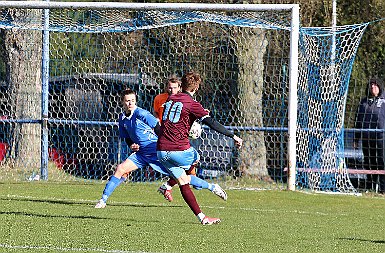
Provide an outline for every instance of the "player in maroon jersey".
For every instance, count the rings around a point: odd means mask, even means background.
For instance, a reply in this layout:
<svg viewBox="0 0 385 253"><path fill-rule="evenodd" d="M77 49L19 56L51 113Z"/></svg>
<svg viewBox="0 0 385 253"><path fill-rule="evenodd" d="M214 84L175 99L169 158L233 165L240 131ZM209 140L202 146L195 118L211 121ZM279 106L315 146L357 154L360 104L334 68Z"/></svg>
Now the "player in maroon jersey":
<svg viewBox="0 0 385 253"><path fill-rule="evenodd" d="M164 110L160 132L157 144L157 154L160 161L167 169L175 180L178 182L182 196L193 212L203 225L209 225L219 223L221 219L207 217L202 212L190 187L190 177L186 173L190 166L199 159L199 154L191 145L188 137L191 126L196 119L200 119L202 123L216 131L234 139L236 146L241 148L243 140L228 130L217 121L210 117L209 112L203 108L203 106L192 97L199 88L202 80L198 74L193 72L189 72L182 77L182 92L174 95L170 95L164 106Z"/></svg>

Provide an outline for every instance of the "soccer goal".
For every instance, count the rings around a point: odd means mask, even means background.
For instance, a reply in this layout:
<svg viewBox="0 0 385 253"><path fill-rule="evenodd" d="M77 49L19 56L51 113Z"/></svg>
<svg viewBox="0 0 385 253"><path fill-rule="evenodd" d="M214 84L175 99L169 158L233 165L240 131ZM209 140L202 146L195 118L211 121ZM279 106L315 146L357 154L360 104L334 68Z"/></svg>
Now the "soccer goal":
<svg viewBox="0 0 385 253"><path fill-rule="evenodd" d="M0 142L6 145L0 166L7 172L0 175L1 179L33 180L36 173L38 179L55 180L94 180L107 179L113 172L116 165L131 152L118 140L117 119L120 112L119 91L128 86L138 92L138 105L152 112L153 98L164 90L165 79L172 74L182 75L191 70L201 73L204 83L197 97L213 117L243 138L245 146L238 151L230 139L205 128L200 138L191 142L200 151L201 159L197 175L215 181L220 181L228 187L253 188L306 189L337 192L353 191L344 165L343 144L343 116L349 78L356 50L366 25L330 29L300 28L299 6L294 4L198 4L166 3L160 4L77 2L1 1L0 29L4 63L1 70L1 114L0 125L3 129ZM131 175L133 181L163 180L163 176L147 168Z"/></svg>

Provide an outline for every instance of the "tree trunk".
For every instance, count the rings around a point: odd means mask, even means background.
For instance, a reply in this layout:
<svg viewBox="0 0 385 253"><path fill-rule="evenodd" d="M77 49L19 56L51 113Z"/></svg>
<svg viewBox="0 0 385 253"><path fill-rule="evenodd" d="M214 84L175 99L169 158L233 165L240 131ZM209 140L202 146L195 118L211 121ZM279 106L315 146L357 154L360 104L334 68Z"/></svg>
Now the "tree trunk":
<svg viewBox="0 0 385 253"><path fill-rule="evenodd" d="M41 58L42 36L40 31L35 31L13 29L0 31L4 47L3 59L6 66L6 80L9 85L8 98L11 110L9 113L10 118L18 120L41 120L41 92L42 88L41 75ZM15 168L40 168L41 152L41 125L34 123L16 123L12 132L11 150ZM11 17L15 20L27 18L31 16L41 15L39 10L14 10Z"/></svg>
<svg viewBox="0 0 385 253"><path fill-rule="evenodd" d="M243 36L234 36L237 45L236 52L238 60L239 74L238 79L239 101L238 105L239 113L238 111L239 122L242 126L259 127L263 126L262 104L263 86L263 70L264 63L263 59L267 46L267 42L264 36L264 32L260 29L249 29L248 33L244 32L237 34L243 34ZM242 174L263 178L268 176L266 161L266 149L265 145L264 132L260 131L244 131L239 134L244 141L244 146L239 151L239 169ZM237 29L248 30L245 28L235 28Z"/></svg>

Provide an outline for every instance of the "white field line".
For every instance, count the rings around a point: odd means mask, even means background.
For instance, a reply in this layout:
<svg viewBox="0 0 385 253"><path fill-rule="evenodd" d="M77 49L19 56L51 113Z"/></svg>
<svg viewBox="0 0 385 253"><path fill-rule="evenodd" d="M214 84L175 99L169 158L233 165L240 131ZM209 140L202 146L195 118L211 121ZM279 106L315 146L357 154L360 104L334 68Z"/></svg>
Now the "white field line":
<svg viewBox="0 0 385 253"><path fill-rule="evenodd" d="M309 212L297 210L285 210L285 211L273 209L247 208L249 207L235 207L213 206L209 206L201 205L201 207L212 209L232 209L236 210L245 211L265 213L287 213L304 214L309 215L336 216L336 213L314 212ZM31 196L13 195L8 194L4 196L0 195L0 197L12 198L17 199L29 199L33 200L34 199L52 201L75 202L94 204L99 200L72 199L62 198L40 198ZM144 206L144 207L149 205L149 203L135 202L125 202L109 201L110 204L125 205ZM150 204L154 206L165 207L169 206L171 205L167 202L163 204L157 203ZM338 214L338 216L345 216L345 214ZM172 206L176 206L173 203Z"/></svg>
<svg viewBox="0 0 385 253"><path fill-rule="evenodd" d="M15 249L19 249L46 250L63 251L70 252L68 251L83 252L81 251L90 252L96 252L115 253L149 253L151 252L139 251L132 251L114 250L110 250L94 248L71 248L44 246L34 246L22 245L18 245L0 244L0 248Z"/></svg>

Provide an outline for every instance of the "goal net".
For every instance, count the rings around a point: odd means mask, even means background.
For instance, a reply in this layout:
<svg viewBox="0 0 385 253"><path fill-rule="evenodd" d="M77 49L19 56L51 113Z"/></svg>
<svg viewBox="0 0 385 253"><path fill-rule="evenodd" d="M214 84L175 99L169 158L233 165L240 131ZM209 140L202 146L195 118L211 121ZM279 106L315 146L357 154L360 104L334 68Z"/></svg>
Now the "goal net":
<svg viewBox="0 0 385 253"><path fill-rule="evenodd" d="M298 103L297 138L297 169L296 180L297 186L308 188L317 191L352 193L356 192L350 181L345 163L344 144L344 134L343 127L346 102L351 71L358 45L367 24L331 28L315 28L303 29L301 33L300 52L300 69L298 85Z"/></svg>
<svg viewBox="0 0 385 253"><path fill-rule="evenodd" d="M191 142L201 155L198 175L210 180L219 181L228 187L279 188L295 187L305 189L335 191L353 191L343 161L343 116L349 78L356 50L365 26L342 27L335 29L299 28L298 5L254 5L78 3L10 1L0 3L0 25L3 62L1 66L0 115L0 142L5 145L0 151L1 180L31 180L44 179L65 181L72 180L94 180L107 179L119 163L130 154L130 150L118 138L117 119L122 110L119 103L119 92L127 86L137 91L139 106L152 112L154 96L164 91L165 79L172 74L182 75L191 69L201 74L204 82L196 98L210 111L210 115L243 138L245 147L237 151L232 140L205 128L200 138ZM165 179L150 168L144 168L130 175L132 181L154 181Z"/></svg>

